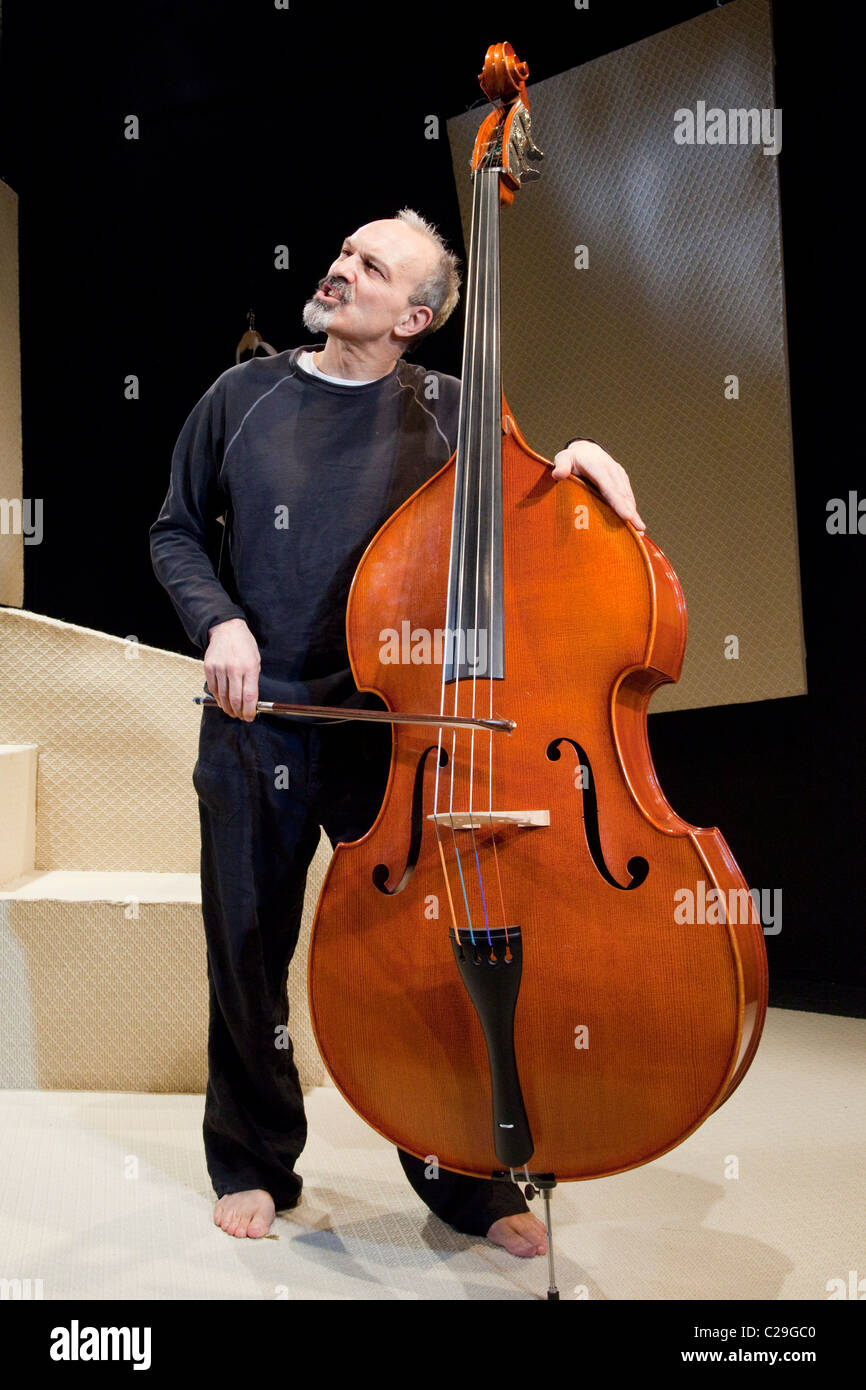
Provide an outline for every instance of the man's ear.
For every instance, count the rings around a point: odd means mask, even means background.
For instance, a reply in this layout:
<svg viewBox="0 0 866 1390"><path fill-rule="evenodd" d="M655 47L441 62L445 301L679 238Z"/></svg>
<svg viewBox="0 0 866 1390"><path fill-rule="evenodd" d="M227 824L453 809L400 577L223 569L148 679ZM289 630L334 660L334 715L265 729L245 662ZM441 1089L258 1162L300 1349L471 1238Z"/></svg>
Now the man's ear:
<svg viewBox="0 0 866 1390"><path fill-rule="evenodd" d="M427 327L434 317L432 310L427 305L412 305L406 314L392 330L397 337L404 338L409 338L413 337Z"/></svg>

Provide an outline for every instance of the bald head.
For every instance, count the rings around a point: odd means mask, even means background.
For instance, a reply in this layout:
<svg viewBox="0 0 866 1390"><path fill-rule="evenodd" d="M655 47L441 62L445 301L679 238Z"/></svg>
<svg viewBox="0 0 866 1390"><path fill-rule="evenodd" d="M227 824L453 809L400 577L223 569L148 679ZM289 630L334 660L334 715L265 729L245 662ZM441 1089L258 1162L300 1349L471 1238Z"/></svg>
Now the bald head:
<svg viewBox="0 0 866 1390"><path fill-rule="evenodd" d="M304 323L309 328L360 346L376 343L401 355L411 341L430 331L446 319L457 300L459 281L456 271L456 258L447 250L434 228L411 209L403 209L396 217L368 222L349 235L314 297L305 306Z"/></svg>

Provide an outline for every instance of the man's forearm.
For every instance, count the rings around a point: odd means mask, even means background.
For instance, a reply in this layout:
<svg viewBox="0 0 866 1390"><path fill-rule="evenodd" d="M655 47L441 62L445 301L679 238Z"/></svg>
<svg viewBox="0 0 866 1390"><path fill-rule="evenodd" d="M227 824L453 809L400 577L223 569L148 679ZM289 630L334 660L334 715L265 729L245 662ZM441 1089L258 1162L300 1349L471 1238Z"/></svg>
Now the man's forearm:
<svg viewBox="0 0 866 1390"><path fill-rule="evenodd" d="M168 594L190 640L204 652L208 644L211 628L223 622L246 617L244 609L233 601L220 582L207 551L196 537L161 515L150 531L150 546L152 563L155 575Z"/></svg>
<svg viewBox="0 0 866 1390"><path fill-rule="evenodd" d="M224 525L228 526L228 498L218 482L224 427L221 376L190 411L173 450L169 487L163 506L149 532L151 558L155 575L167 592L190 640L204 652L209 644L209 630L220 622L245 617L244 609L234 601L221 583L212 556L214 523L223 513Z"/></svg>

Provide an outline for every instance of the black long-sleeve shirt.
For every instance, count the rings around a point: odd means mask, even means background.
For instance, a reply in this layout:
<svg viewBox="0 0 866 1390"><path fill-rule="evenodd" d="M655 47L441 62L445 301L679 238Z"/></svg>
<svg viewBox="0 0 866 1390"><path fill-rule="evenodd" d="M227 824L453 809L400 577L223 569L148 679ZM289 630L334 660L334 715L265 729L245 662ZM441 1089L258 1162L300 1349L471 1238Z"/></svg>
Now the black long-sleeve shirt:
<svg viewBox="0 0 866 1390"><path fill-rule="evenodd" d="M367 384L346 386L321 379L298 367L298 354L319 348L315 344L244 362L225 371L196 404L184 424L173 453L169 490L158 518L149 531L155 575L167 591L191 641L205 652L211 626L234 617L245 619L261 650L260 698L312 704L360 704L350 670L345 633L345 610L352 578L364 549L386 519L446 462L456 446L460 383L457 378L400 360L389 375Z"/></svg>

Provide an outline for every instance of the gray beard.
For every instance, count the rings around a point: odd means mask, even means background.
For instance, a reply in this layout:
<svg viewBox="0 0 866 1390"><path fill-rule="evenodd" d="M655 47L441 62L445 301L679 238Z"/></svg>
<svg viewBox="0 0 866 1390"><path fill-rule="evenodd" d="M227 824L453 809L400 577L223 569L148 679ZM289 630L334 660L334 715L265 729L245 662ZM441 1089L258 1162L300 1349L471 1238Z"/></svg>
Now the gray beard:
<svg viewBox="0 0 866 1390"><path fill-rule="evenodd" d="M336 309L340 308L342 304L336 304L332 306L325 304L311 297L304 306L302 318L304 326L310 331L316 333L327 332L332 316Z"/></svg>

